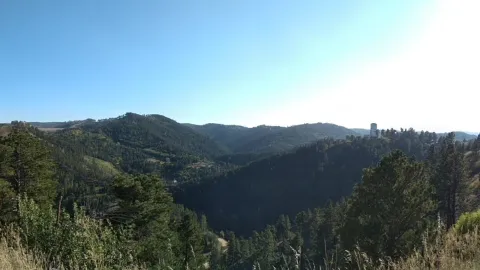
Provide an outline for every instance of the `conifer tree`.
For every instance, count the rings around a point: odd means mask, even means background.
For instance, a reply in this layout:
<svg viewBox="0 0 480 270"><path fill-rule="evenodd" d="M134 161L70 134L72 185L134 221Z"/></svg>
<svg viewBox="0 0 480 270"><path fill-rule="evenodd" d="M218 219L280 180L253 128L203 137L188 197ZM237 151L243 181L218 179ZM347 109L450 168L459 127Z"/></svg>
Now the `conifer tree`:
<svg viewBox="0 0 480 270"><path fill-rule="evenodd" d="M134 230L134 239L137 243L138 258L142 261L147 262L151 265L158 265L159 262L170 266L176 264L174 257L174 248L177 242L177 237L170 227L170 217L172 210L172 199L165 189L162 180L157 177L144 175L136 176L117 176L113 185L113 191L118 200L117 207L106 216L117 226L131 226Z"/></svg>
<svg viewBox="0 0 480 270"><path fill-rule="evenodd" d="M438 210L445 223L447 229L451 228L454 224L458 216L458 212L460 199L459 198L466 176L466 167L463 152L459 150L455 142L455 133L452 132L440 141L440 148L437 155L437 159L434 165L434 174L432 180L433 185L435 186L438 203Z"/></svg>
<svg viewBox="0 0 480 270"><path fill-rule="evenodd" d="M183 217L180 225L178 229L179 233L180 246L182 263L183 269L196 269L200 266L203 261L203 238L204 233L200 225L196 219L196 215L190 212L186 212Z"/></svg>
<svg viewBox="0 0 480 270"><path fill-rule="evenodd" d="M348 202L345 224L340 229L340 236L347 250L352 250L357 243L361 250L374 257L390 256L395 257L402 255L413 245L419 244L420 234L425 227L425 218L432 214L435 205L432 199L433 190L429 182L430 177L426 168L422 163L415 162L398 150L383 158L378 167L366 169L363 176L363 182L356 187L354 192Z"/></svg>
<svg viewBox="0 0 480 270"><path fill-rule="evenodd" d="M10 188L16 195L25 195L32 199L41 206L51 206L56 195L57 182L55 180L55 166L50 153L44 142L29 132L26 126L16 124L12 126L12 130L6 138L0 139L0 181L6 181L9 185L3 184L4 192L11 193L6 190Z"/></svg>

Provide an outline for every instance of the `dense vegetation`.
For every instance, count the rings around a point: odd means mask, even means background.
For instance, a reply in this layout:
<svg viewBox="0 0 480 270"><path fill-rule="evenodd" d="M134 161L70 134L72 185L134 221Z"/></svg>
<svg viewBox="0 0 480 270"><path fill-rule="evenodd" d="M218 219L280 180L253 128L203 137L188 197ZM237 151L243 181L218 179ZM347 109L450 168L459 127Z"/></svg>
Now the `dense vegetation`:
<svg viewBox="0 0 480 270"><path fill-rule="evenodd" d="M306 269L385 268L385 261L393 269L405 269L414 264L419 270L431 265L441 267L469 265L479 258L476 232L479 222L477 210L480 205L480 138L468 141L457 141L454 132L441 137L434 133L409 130L381 130L381 138L348 136L342 139L326 138L298 148L269 155L253 148L245 153L231 153L232 149L190 128L160 116L127 115L114 119L45 124L40 130L19 121L0 128L0 215L1 231L0 254L8 246L8 254L27 253L25 265L71 269ZM278 149L283 149L286 139L269 141L281 143ZM290 138L287 131L280 138Z"/></svg>
<svg viewBox="0 0 480 270"><path fill-rule="evenodd" d="M381 157L395 149L400 149L412 156L416 157L420 160L425 158L425 154L431 142L436 140L436 133L417 133L413 130L398 132L388 130L383 132L384 137L380 139L374 139L350 136L347 140L324 139L305 147L298 148L292 153L274 156L256 162L223 175L188 185L181 186L175 193L176 200L190 208L207 215L213 228L220 229L228 229L244 235L263 228L268 224L272 223L282 214L293 215L308 208L324 206L328 201L337 201L341 198L351 194L353 186L361 180L362 169L377 164Z"/></svg>
<svg viewBox="0 0 480 270"><path fill-rule="evenodd" d="M127 175L119 172L102 178L103 182L89 183L83 179L69 182L58 181L69 172L54 162L51 145L40 137L41 133L21 123L14 123L8 135L0 140L0 190L1 196L0 215L3 226L12 228L14 233L20 236L22 244L29 249L44 255L50 266L60 266L70 269L79 269L109 268L122 269L139 265L162 268L169 266L177 268L203 264L207 260L203 255L205 249L213 245L211 240L207 245L207 226L200 223L201 219L191 211L174 205L171 195L167 192L162 180L152 175ZM93 207L91 202L87 204L86 196L105 196L103 207ZM64 208L64 195L79 195L71 200L71 207ZM93 189L79 189L81 183ZM191 249L195 250L196 256L191 257ZM78 203L89 206L78 208Z"/></svg>
<svg viewBox="0 0 480 270"><path fill-rule="evenodd" d="M213 124L198 126L178 123L171 119L158 115L140 115L132 113L128 113L117 118L105 119L97 121L90 119L79 121L40 123L32 123L32 125L47 133L40 136L62 150L63 157L58 159L62 166L74 167L82 163L77 159L82 159L94 160L104 167L109 167L128 173L154 173L161 176L168 182L197 182L208 176L218 175L236 167L267 157L273 153L290 150L297 146L314 141L322 137L330 137L343 138L353 132L345 128L328 124L303 125L287 128L262 126L250 129L238 126L226 126ZM77 158L73 163L65 164L65 159L70 157ZM65 157L64 151L71 152Z"/></svg>
<svg viewBox="0 0 480 270"><path fill-rule="evenodd" d="M64 167L68 167L78 175L78 171L85 171L80 168L74 168L83 164L83 159L96 161L97 165L128 173L152 173L160 175L168 182L197 181L204 176L220 173L233 167L221 161L215 162L214 157L222 155L226 153L223 148L208 138L168 118L157 115L144 116L130 113L117 118L96 121L90 120L59 123L36 124L44 129L64 127L57 131L38 134L56 147L57 161Z"/></svg>
<svg viewBox="0 0 480 270"><path fill-rule="evenodd" d="M111 119L101 120L97 122L85 124L82 127L84 130L99 134L103 134L113 139L114 142L124 145L160 153L170 154L175 153L182 153L204 157L211 157L225 152L212 140L195 132L191 129L180 124L166 117L159 115L148 115L144 116L132 113L128 113L115 119Z"/></svg>
<svg viewBox="0 0 480 270"><path fill-rule="evenodd" d="M265 269L319 269L323 267L330 269L342 268L367 269L373 268L390 269L425 269L434 265L439 269L449 269L457 262L457 266L465 269L469 265L479 265L468 261L478 257L478 252L465 244L467 242L478 247L478 236L474 234L464 238L463 234L473 232L480 224L477 213L463 216L453 232L452 230L459 214L472 207L471 201L464 200L471 194L479 191L471 177L478 171L478 158L472 158L479 153L480 139L464 144L455 141L453 132L446 137L427 145L423 161L417 161L398 150L386 154L378 164L367 169L362 174L362 181L356 185L352 194L344 200L330 204L323 208L303 211L291 217L284 215L260 232L255 232L248 238L238 238L231 232L226 234L229 241L229 248L226 259L227 269L247 269L252 265ZM414 133L408 131L400 134L396 133L398 137L411 138ZM294 203L296 198L292 198L289 202ZM430 134L427 138L435 137ZM429 246L436 246L433 250Z"/></svg>
<svg viewBox="0 0 480 270"><path fill-rule="evenodd" d="M305 124L288 127L268 126L264 125L252 128L248 128L239 126L231 126L215 124L209 124L201 126L195 125L187 125L191 128L209 137L227 147L232 153L239 154L250 154L275 153L287 151L299 146L312 143L317 140L324 138L344 139L348 135L358 135L356 132L340 126L329 124L318 123L316 124Z"/></svg>

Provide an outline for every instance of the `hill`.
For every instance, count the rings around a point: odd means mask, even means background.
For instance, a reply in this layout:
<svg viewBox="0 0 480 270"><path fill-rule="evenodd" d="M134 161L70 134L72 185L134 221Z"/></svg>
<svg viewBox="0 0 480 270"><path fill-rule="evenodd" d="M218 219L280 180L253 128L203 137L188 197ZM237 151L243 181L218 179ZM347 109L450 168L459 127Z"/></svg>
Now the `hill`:
<svg viewBox="0 0 480 270"><path fill-rule="evenodd" d="M185 124L194 130L198 132L207 136L218 143L223 145L227 147L232 153L244 152L241 147L246 144L268 135L276 133L286 128L277 126L266 126L264 125L251 128L243 127L244 126L231 125L213 124L199 125Z"/></svg>
<svg viewBox="0 0 480 270"><path fill-rule="evenodd" d="M168 118L158 115L151 115L145 116L129 113L121 117L97 121L84 121L72 128L65 128L57 132L44 134L44 139L56 146L62 153L66 153L70 156L82 156L82 162L77 160L76 162L85 163L84 156L89 160L97 160L96 164L111 171L112 167L118 170L129 173L153 173L161 175L167 181L192 181L197 180L201 177L227 169L229 166L223 163L219 164L214 162L214 157L226 153L223 149L210 139ZM69 160L63 156L60 160ZM76 166L73 161L69 166Z"/></svg>
<svg viewBox="0 0 480 270"><path fill-rule="evenodd" d="M184 186L173 194L176 201L207 216L211 226L215 229L231 230L240 235L247 235L254 230L261 230L268 224L273 224L281 214L293 215L308 208L322 206L329 200L337 200L349 194L354 184L360 180L360 175L363 168L374 164L379 158L366 147L344 143L336 146L332 146L327 150L319 150L326 145L323 141L309 147L300 148L293 153L275 156L251 163L247 166L219 177L203 181L197 184Z"/></svg>
<svg viewBox="0 0 480 270"><path fill-rule="evenodd" d="M293 126L279 130L275 132L262 136L251 141L240 144L237 151L242 153L246 153L250 152L255 153L273 153L287 151L296 147L308 144L324 138L343 139L351 135L357 135L356 133L344 127L325 123L318 123L314 124L306 124Z"/></svg>
<svg viewBox="0 0 480 270"><path fill-rule="evenodd" d="M368 135L370 134L370 130L368 129L356 128L355 128L351 129L351 130L362 136L364 135Z"/></svg>
<svg viewBox="0 0 480 270"><path fill-rule="evenodd" d="M431 133L417 133L412 130L402 132L388 131L384 139L373 139L350 136L347 140L324 139L308 146L298 148L292 153L277 155L255 162L224 175L204 180L195 184L185 185L175 190L174 195L176 201L198 212L206 214L214 229L232 230L240 234L248 234L255 230L263 229L265 225L274 223L280 214L284 214L292 216L301 211L311 208L324 206L328 201L337 201L350 194L354 185L360 181L363 169L376 164L382 156L395 149L400 149L419 159L423 159L430 143L435 136Z"/></svg>
<svg viewBox="0 0 480 270"><path fill-rule="evenodd" d="M70 177L73 182L79 179L101 178L99 174L109 174L115 170L128 173L152 173L160 175L169 182L178 181L196 181L203 177L232 168L223 162L216 163L214 157L224 155L229 152L209 138L196 132L189 128L161 115L143 115L128 113L119 117L95 121L91 119L65 122L31 123L17 122L37 129L31 131L52 145L56 158L64 171L70 175L75 175L76 180ZM0 129L0 135L7 135L11 124L5 124Z"/></svg>
<svg viewBox="0 0 480 270"><path fill-rule="evenodd" d="M169 118L159 115L141 115L132 113L128 113L124 115L116 118L95 121L83 122L79 128L92 133L101 134L111 138L114 142L122 145L136 148L160 154L188 154L203 157L211 157L226 153L223 149L212 140L202 135L195 132L191 129L180 124Z"/></svg>
<svg viewBox="0 0 480 270"><path fill-rule="evenodd" d="M347 136L352 135L359 135L355 132L343 127L332 124L317 123L315 124L305 124L288 127L270 126L265 125L249 128L241 126L214 124L199 125L185 124L196 131L207 136L218 143L223 145L235 154L243 154L252 153L256 154L269 153L276 153L290 150L296 147L311 143L317 140L328 137L338 139L343 139Z"/></svg>
<svg viewBox="0 0 480 270"><path fill-rule="evenodd" d="M477 138L477 135L474 135L469 133L458 131L454 131L456 140L462 141L467 140L465 141L473 140ZM442 136L446 136L447 133L444 133L440 135Z"/></svg>

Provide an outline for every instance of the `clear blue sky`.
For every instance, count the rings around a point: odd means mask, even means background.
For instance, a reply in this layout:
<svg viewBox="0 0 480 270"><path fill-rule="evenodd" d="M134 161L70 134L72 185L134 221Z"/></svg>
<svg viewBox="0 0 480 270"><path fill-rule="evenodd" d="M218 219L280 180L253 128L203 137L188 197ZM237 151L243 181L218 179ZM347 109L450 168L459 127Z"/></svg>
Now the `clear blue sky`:
<svg viewBox="0 0 480 270"><path fill-rule="evenodd" d="M260 116L283 111L293 104L299 104L314 97L331 95L328 85L335 84L335 77L341 80L353 65L387 57L410 39L435 7L435 1L406 0L390 1L332 0L292 1L280 0L208 1L188 0L154 1L96 0L74 1L39 1L5 0L0 2L0 123L15 120L38 121L60 121L77 119L114 117L127 112L163 114L180 122L201 123L216 122L230 124L256 125L262 123L288 125L298 123L336 121L326 113L312 117L307 111L283 122L281 115L264 118ZM345 116L337 121L353 126L366 126L372 119L349 121ZM338 109L345 110L342 101L336 98ZM321 97L315 100L320 108L324 102Z"/></svg>

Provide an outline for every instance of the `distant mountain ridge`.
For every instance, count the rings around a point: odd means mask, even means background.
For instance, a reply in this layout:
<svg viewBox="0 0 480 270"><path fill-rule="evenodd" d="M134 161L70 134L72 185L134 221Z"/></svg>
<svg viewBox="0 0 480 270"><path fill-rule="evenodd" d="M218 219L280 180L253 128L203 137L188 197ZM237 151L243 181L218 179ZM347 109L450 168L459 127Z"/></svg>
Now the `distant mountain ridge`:
<svg viewBox="0 0 480 270"><path fill-rule="evenodd" d="M369 134L369 129L356 128L352 129L329 123L302 124L287 127L263 125L251 128L238 125L227 125L212 123L201 125L190 124L186 123L182 124L161 115L143 115L132 113L128 113L120 117L100 120L89 119L61 122L30 122L30 124L44 131L53 132L64 129L71 129L78 128L91 132L104 133L115 141L133 147L138 147L144 150L175 153L181 152L211 158L216 156L235 155L255 155L263 157L267 154L278 153L288 151L300 146L312 143L323 138L344 139L348 136L363 136ZM464 132L456 131L457 140L469 140L474 139L478 136ZM442 132L437 135L446 135Z"/></svg>
<svg viewBox="0 0 480 270"><path fill-rule="evenodd" d="M368 129L356 128L352 128L354 129L350 129L352 130L358 134L363 136L364 135L368 135L370 134L370 130Z"/></svg>
<svg viewBox="0 0 480 270"><path fill-rule="evenodd" d="M211 124L202 125L184 124L195 130L226 146L231 152L240 154L251 153L270 153L287 151L296 147L311 143L324 138L344 139L348 136L353 135L360 135L354 131L338 125L322 123L306 124L285 127L263 125L251 128L240 126L231 125Z"/></svg>
<svg viewBox="0 0 480 270"><path fill-rule="evenodd" d="M456 140L463 141L464 139L466 140L470 140L478 138L476 137L478 136L474 134L476 133L472 133L460 131L453 131L455 134ZM352 130L361 135L369 135L370 133L370 129L354 128L350 130ZM449 133L446 132L444 133L437 133L437 135L441 136L445 136Z"/></svg>
<svg viewBox="0 0 480 270"><path fill-rule="evenodd" d="M477 135L471 134L466 132L458 131L454 131L456 140L460 140L459 141L476 139L477 137ZM440 136L445 136L449 133L439 133Z"/></svg>

